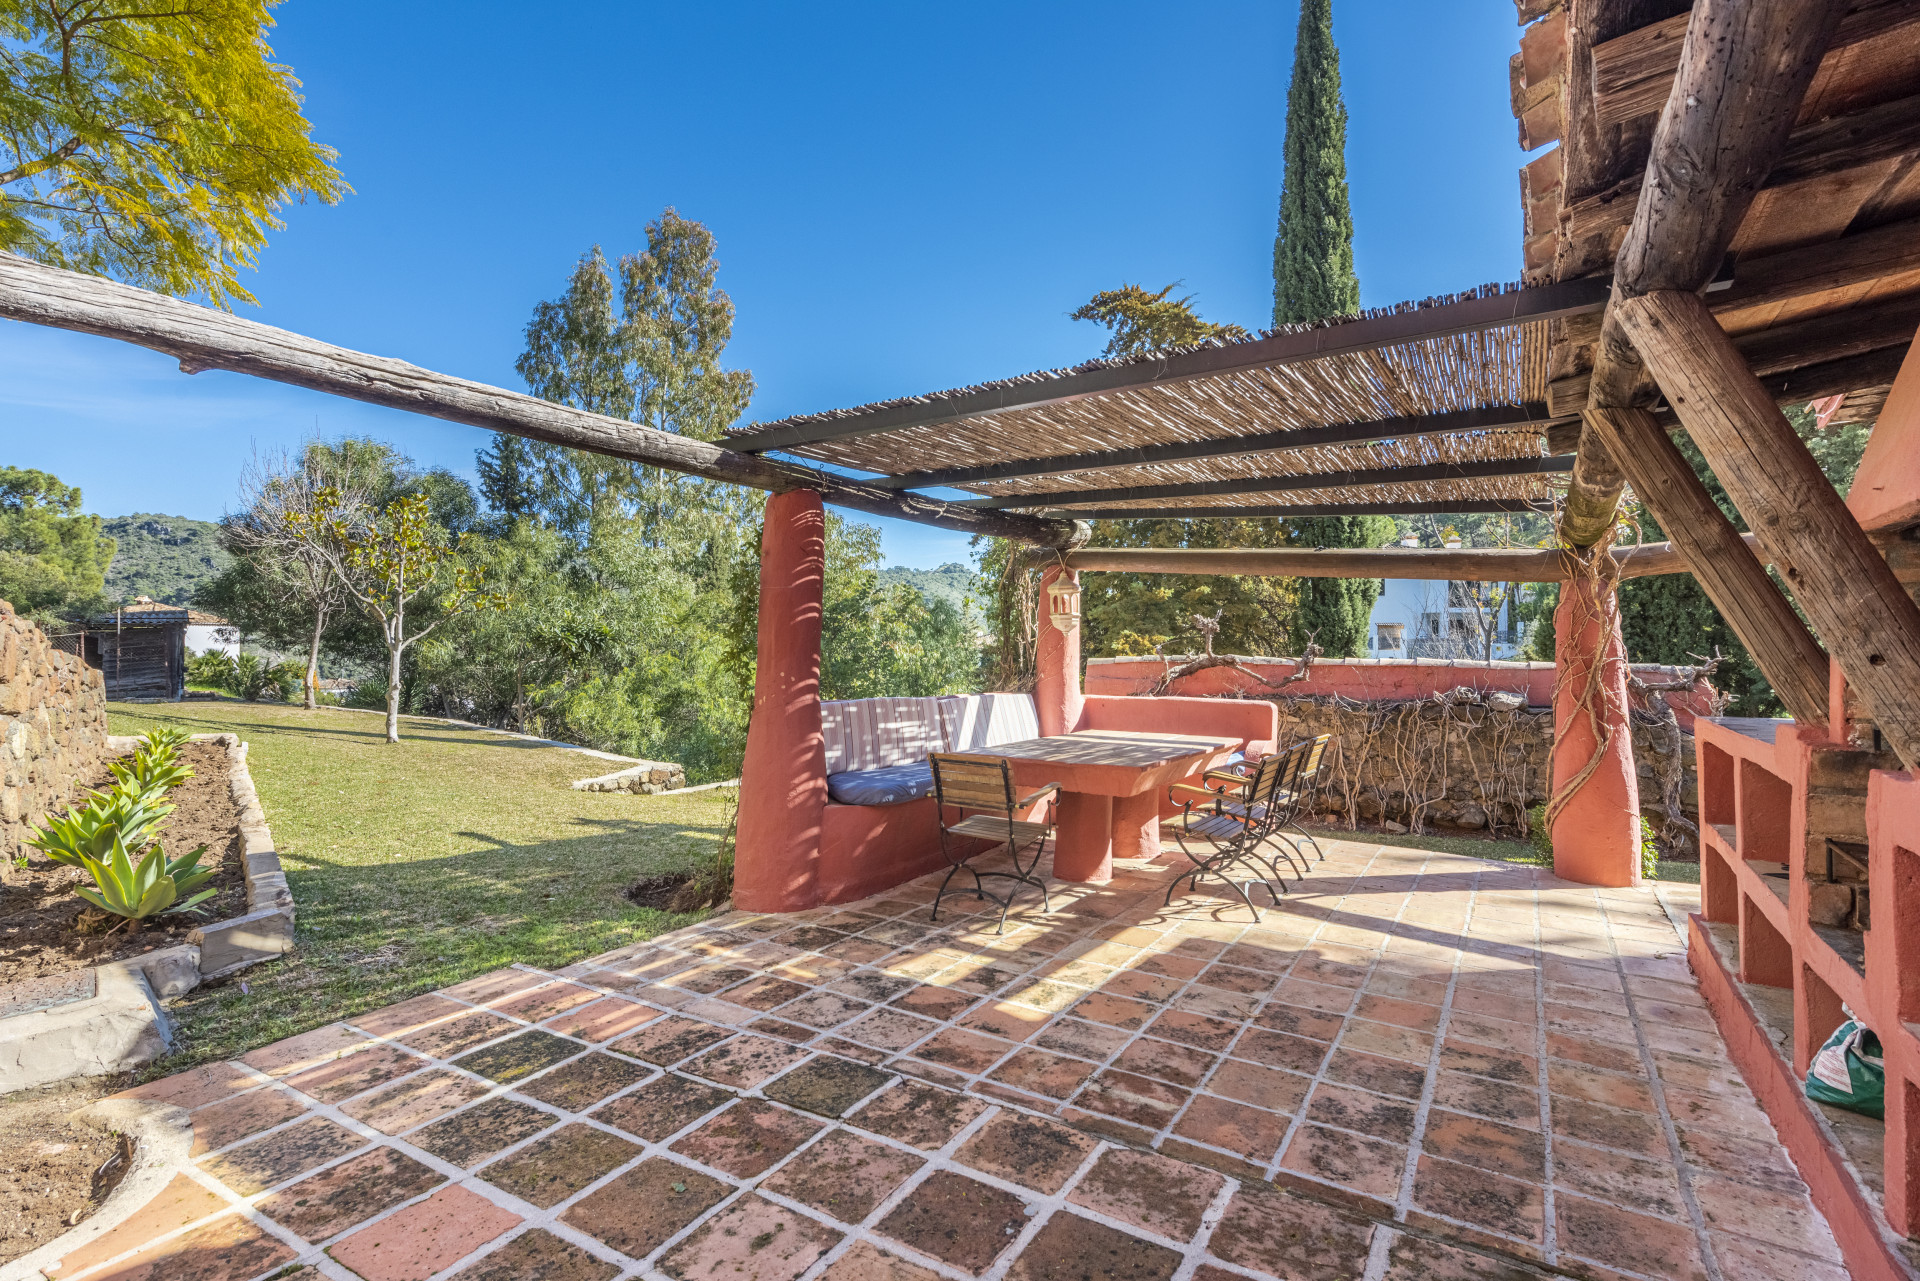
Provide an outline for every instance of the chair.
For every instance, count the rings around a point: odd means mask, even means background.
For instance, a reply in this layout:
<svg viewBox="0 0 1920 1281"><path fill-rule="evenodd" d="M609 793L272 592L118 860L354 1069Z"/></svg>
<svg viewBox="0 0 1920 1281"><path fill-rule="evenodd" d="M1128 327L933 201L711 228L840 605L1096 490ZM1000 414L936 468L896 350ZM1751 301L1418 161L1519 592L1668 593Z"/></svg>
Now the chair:
<svg viewBox="0 0 1920 1281"><path fill-rule="evenodd" d="M1319 862L1324 862L1325 855L1317 840L1299 821L1301 815L1313 812L1313 803L1325 774L1330 767L1331 760L1327 749L1332 736L1324 733L1311 741L1311 748L1286 799L1288 812L1282 820L1282 826L1290 828L1312 846Z"/></svg>
<svg viewBox="0 0 1920 1281"><path fill-rule="evenodd" d="M935 753L928 758L932 768L942 852L951 866L934 901L931 920L937 921L940 904L956 872L965 869L974 877L976 897L1000 904L1002 910L997 933L1002 933L1019 883L1033 885L1042 891L1044 909L1051 911L1045 881L1035 874L1048 837L1053 834L1054 823L1021 821L1016 814L1059 790L1059 783L1051 783L1024 797L1016 796L1009 762L999 757ZM1014 871L978 871L970 865L971 854L955 856L954 843L968 838L1004 842ZM1008 879L1017 883L1004 898L984 890L984 878ZM954 824L945 821L948 809L975 811ZM1018 850L1032 844L1032 859L1022 867Z"/></svg>
<svg viewBox="0 0 1920 1281"><path fill-rule="evenodd" d="M1274 905L1284 890L1284 877L1272 859L1262 855L1261 848L1275 838L1284 810L1278 802L1289 789L1307 755L1307 743L1264 758L1248 775L1210 770L1203 779L1213 787L1174 784L1172 791L1183 806L1182 820L1175 830L1175 839L1194 867L1170 882L1165 901L1168 906L1180 880L1188 880L1196 893L1202 875L1216 875L1238 892L1258 922L1262 917L1248 890L1255 879L1265 886ZM1255 873L1243 886L1226 873L1236 867ZM1209 852L1196 853L1189 840L1206 842ZM1194 801L1206 802L1205 808L1196 817Z"/></svg>

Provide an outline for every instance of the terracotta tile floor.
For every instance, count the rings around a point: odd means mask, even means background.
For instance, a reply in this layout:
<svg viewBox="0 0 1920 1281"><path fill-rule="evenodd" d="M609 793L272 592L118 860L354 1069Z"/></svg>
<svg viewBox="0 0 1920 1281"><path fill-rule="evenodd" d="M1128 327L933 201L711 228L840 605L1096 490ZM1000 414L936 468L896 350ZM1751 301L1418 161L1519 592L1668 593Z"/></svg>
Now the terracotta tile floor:
<svg viewBox="0 0 1920 1281"><path fill-rule="evenodd" d="M736 913L553 973L508 969L133 1091L192 1109L193 1159L150 1209L55 1270L62 1280L246 1281L255 1277L587 1281L640 1276L688 1281L1232 1281L1236 1278L1842 1278L1837 1249L1757 1105L1728 1065L1685 964L1679 925L1698 902L1692 886L1611 892L1565 884L1538 870L1410 849L1328 841L1328 856L1258 925L1239 902L1203 894L1160 903L1179 856L1121 868L1108 887L1059 886L1048 916L1026 902L1002 936L962 897L930 924L935 877L844 907L779 918Z"/></svg>

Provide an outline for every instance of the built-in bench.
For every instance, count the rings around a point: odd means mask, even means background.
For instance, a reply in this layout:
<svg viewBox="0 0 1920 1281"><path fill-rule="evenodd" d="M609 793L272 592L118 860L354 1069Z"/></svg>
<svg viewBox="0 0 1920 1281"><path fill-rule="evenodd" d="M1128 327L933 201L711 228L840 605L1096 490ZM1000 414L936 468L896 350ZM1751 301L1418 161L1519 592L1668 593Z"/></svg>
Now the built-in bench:
<svg viewBox="0 0 1920 1281"><path fill-rule="evenodd" d="M989 693L931 698L881 698L822 702L821 707L829 799L838 804L872 806L903 804L932 794L932 778L928 755L935 752L969 752L1040 736L1033 697L1023 693Z"/></svg>

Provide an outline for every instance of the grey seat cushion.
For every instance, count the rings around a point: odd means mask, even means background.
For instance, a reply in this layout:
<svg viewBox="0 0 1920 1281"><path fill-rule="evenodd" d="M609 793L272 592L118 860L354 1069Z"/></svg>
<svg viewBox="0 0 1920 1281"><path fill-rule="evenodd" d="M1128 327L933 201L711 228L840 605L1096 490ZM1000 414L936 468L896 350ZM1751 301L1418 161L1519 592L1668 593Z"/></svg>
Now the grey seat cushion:
<svg viewBox="0 0 1920 1281"><path fill-rule="evenodd" d="M876 806L900 804L933 794L933 782L930 762L922 761L874 769L840 772L827 775L830 800L841 804Z"/></svg>

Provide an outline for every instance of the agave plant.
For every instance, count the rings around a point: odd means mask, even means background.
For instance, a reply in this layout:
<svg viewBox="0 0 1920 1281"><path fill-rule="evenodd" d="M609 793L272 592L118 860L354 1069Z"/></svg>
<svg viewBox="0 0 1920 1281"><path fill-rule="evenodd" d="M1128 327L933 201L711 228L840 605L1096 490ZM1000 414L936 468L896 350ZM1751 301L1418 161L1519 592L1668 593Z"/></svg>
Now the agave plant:
<svg viewBox="0 0 1920 1281"><path fill-rule="evenodd" d="M156 798L194 775L192 768L177 764L172 749L157 753L142 747L126 760L110 762L109 768L117 784L115 791L146 798Z"/></svg>
<svg viewBox="0 0 1920 1281"><path fill-rule="evenodd" d="M158 825L175 807L160 803L156 797L129 794L117 788L109 792L95 792L86 805L71 808L66 814L48 819L44 827L31 834L25 841L54 862L72 866L84 866L84 859L108 859L116 842L138 852L152 842Z"/></svg>
<svg viewBox="0 0 1920 1281"><path fill-rule="evenodd" d="M176 727L157 727L140 736L141 750L155 753L174 754L183 746L191 740L191 735L186 730Z"/></svg>
<svg viewBox="0 0 1920 1281"><path fill-rule="evenodd" d="M204 844L178 859L168 859L157 844L135 865L124 842L115 839L108 859L82 856L81 864L93 879L96 888L76 887L75 892L90 904L129 923L160 914L197 911L201 903L215 896L216 890L205 890L180 899L215 874L212 869L198 869L198 859L208 849Z"/></svg>

